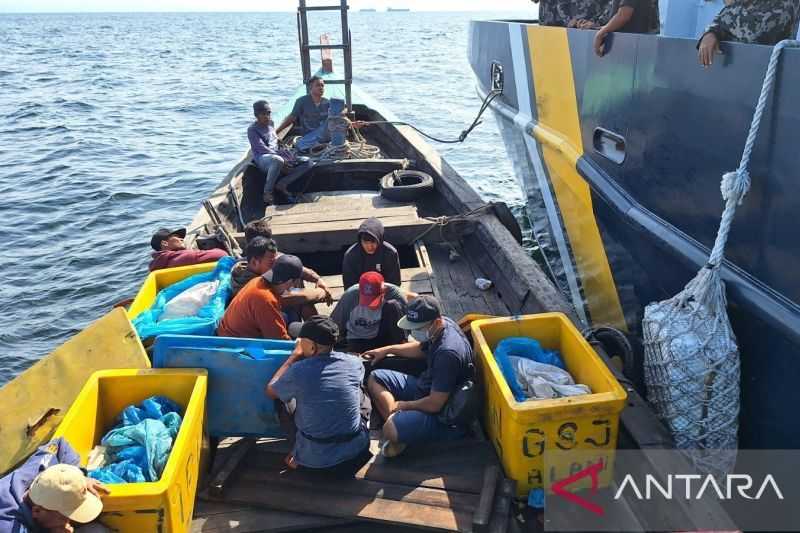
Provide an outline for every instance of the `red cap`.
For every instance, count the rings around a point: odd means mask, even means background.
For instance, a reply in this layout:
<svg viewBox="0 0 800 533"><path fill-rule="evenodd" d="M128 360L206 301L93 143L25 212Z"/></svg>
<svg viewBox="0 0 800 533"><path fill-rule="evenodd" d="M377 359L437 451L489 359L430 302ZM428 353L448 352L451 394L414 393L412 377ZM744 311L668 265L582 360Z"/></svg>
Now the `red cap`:
<svg viewBox="0 0 800 533"><path fill-rule="evenodd" d="M379 272L367 272L362 274L359 280L359 304L366 306L374 310L381 306L383 297L383 288L384 278Z"/></svg>

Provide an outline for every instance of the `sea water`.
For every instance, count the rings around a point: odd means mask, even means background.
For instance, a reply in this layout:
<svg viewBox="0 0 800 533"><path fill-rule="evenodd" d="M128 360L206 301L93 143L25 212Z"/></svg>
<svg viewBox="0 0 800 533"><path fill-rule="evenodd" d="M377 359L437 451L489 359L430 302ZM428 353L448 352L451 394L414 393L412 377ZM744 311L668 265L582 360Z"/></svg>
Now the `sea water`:
<svg viewBox="0 0 800 533"><path fill-rule="evenodd" d="M159 227L177 228L189 222L207 196L247 149L246 128L252 120L251 102L264 98L277 109L284 105L301 80L294 13L172 14L76 14L0 15L0 234L3 246L0 271L0 384L8 380L92 321L109 311L114 303L133 296L147 273L151 234ZM455 137L472 121L480 103L466 58L469 19L527 16L532 13L350 13L355 83L401 118L438 137ZM437 145L439 150L485 199L507 201L520 216L523 202L493 117L489 114L463 145ZM335 14L314 14L311 36L330 30L332 43L339 39ZM341 71L343 64L339 55L334 66Z"/></svg>

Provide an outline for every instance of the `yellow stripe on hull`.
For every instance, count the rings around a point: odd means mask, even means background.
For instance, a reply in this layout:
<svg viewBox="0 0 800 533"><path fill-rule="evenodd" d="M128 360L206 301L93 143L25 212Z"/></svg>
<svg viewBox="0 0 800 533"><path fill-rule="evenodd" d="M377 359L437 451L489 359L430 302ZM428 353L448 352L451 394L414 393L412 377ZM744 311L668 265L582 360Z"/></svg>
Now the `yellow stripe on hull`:
<svg viewBox="0 0 800 533"><path fill-rule="evenodd" d="M605 323L627 330L617 290L594 214L590 187L577 171L577 160L584 154L567 31L563 28L530 26L528 30L529 53L534 72L533 84L535 89L538 123L531 132L542 148L543 158L548 171L586 297L588 308L593 324Z"/></svg>

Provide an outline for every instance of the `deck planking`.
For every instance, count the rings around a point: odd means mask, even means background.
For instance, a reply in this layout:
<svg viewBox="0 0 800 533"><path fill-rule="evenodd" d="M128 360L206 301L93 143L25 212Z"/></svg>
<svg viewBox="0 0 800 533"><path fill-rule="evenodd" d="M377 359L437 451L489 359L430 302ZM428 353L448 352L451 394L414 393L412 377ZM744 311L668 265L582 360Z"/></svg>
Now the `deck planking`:
<svg viewBox="0 0 800 533"><path fill-rule="evenodd" d="M247 509L247 513L255 512L251 507L268 508L276 511L327 516L332 519L362 520L448 531L471 532L474 509L478 506L484 472L487 467L499 465L490 442L472 439L432 445L417 449L411 448L402 456L389 460L377 455L358 472L354 480L327 481L299 472L286 472L283 461L287 448L286 441L262 438L244 459L242 469L220 497L205 495L217 503L216 511L223 514L214 523L225 521L225 509ZM378 441L373 439L372 450L377 451Z"/></svg>
<svg viewBox="0 0 800 533"><path fill-rule="evenodd" d="M303 202L290 205L270 206L266 211L266 216L271 218L273 236L282 251L289 253L311 253L321 251L337 251L357 241L357 228L363 220L372 217L380 219L384 226L386 241L398 244L411 243L433 223L419 216L414 203L400 203L388 201L375 193L341 194L316 194L306 195ZM244 246L243 233L238 233L233 236Z"/></svg>

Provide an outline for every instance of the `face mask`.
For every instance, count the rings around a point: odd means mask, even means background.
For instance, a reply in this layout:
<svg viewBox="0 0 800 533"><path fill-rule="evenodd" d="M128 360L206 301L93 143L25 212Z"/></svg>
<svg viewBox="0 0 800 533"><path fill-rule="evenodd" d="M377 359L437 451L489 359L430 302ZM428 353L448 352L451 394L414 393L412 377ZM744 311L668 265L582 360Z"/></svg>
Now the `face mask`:
<svg viewBox="0 0 800 533"><path fill-rule="evenodd" d="M415 330L411 330L411 336L417 341L423 343L429 341L430 337L428 330L424 328Z"/></svg>

